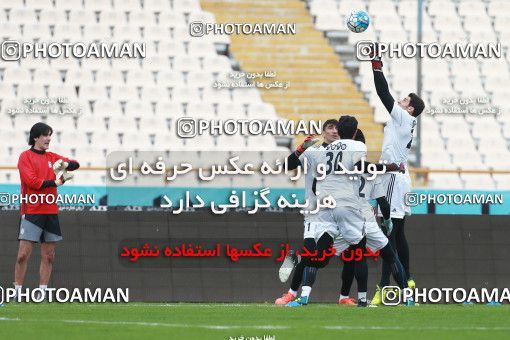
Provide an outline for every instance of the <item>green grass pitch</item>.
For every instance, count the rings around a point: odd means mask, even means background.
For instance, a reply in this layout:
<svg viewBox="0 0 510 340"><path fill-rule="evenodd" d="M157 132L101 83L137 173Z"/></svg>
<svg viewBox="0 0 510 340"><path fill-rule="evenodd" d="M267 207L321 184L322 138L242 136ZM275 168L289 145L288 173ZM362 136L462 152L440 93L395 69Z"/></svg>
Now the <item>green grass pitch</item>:
<svg viewBox="0 0 510 340"><path fill-rule="evenodd" d="M323 304L311 304L305 307L294 308L282 307L269 304L201 304L183 303L169 304L159 303L95 304L10 304L0 307L0 339L145 339L241 339L261 339L271 335L275 340L286 339L339 339L348 337L352 339L482 339L510 339L510 305L499 306L425 305L413 307L394 307L362 308Z"/></svg>

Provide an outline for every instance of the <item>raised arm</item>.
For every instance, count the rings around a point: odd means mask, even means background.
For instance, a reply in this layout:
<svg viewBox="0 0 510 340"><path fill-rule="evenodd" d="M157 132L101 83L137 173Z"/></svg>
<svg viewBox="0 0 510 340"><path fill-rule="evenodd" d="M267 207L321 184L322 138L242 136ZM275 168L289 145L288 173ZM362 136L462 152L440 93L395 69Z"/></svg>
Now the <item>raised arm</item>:
<svg viewBox="0 0 510 340"><path fill-rule="evenodd" d="M293 170L300 166L302 166L302 164L299 158L305 151L308 148L317 142L319 140L313 135L306 137L301 145L299 145L297 149L287 157L288 170Z"/></svg>
<svg viewBox="0 0 510 340"><path fill-rule="evenodd" d="M389 113L391 113L395 102L394 98L390 95L388 84L383 74L382 70L373 69L374 82L376 89L376 91L381 101Z"/></svg>
<svg viewBox="0 0 510 340"><path fill-rule="evenodd" d="M372 60L371 60L376 91L383 104L389 113L391 114L395 101L391 95L389 91L388 83L387 82L382 71L383 64L381 58L379 54L379 49L377 43L375 43L372 52Z"/></svg>

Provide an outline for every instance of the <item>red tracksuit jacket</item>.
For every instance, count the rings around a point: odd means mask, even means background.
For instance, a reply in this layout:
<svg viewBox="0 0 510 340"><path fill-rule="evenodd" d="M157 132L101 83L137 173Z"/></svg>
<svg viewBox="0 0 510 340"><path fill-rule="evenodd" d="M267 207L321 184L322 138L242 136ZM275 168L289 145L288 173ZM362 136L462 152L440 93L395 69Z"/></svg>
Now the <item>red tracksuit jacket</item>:
<svg viewBox="0 0 510 340"><path fill-rule="evenodd" d="M41 189L42 184L46 180L56 180L56 176L53 170L53 163L60 159L66 162L77 162L68 158L59 155L54 153L30 149L21 153L18 162L18 166L21 182L21 195L40 194L53 194L56 199L57 191L57 187L48 187ZM31 204L22 202L20 211L22 215L25 214L58 214L58 204L49 204L39 201L35 204Z"/></svg>

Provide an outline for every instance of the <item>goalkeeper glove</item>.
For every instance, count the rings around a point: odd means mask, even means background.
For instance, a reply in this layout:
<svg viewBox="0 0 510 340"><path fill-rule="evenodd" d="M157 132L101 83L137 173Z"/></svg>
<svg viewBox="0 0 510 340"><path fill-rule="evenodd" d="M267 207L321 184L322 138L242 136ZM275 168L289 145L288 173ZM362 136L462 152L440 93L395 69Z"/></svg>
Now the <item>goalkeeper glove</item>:
<svg viewBox="0 0 510 340"><path fill-rule="evenodd" d="M58 159L53 165L53 169L56 176L56 179L58 179L63 176L63 175L66 171L64 170L68 167L69 163L62 160L63 159Z"/></svg>
<svg viewBox="0 0 510 340"><path fill-rule="evenodd" d="M391 233L393 229L393 225L392 223L391 216L390 218L386 220L383 217L383 226L385 227L386 231L386 236L390 237L389 236Z"/></svg>
<svg viewBox="0 0 510 340"><path fill-rule="evenodd" d="M383 64L381 58L379 54L379 48L377 43L374 43L373 46L372 51L370 55L372 57L371 61L372 65L372 69L375 70L381 71Z"/></svg>
<svg viewBox="0 0 510 340"><path fill-rule="evenodd" d="M311 136L306 137L301 145L299 145L295 152L295 154L299 157L305 150L319 141L319 139L314 137L316 136L314 135L309 135Z"/></svg>
<svg viewBox="0 0 510 340"><path fill-rule="evenodd" d="M72 179L73 179L74 175L73 173L69 173L66 171L64 171L62 175L62 178L63 182L66 182Z"/></svg>
<svg viewBox="0 0 510 340"><path fill-rule="evenodd" d="M405 169L405 165L404 163L400 163L399 166L399 172L404 173L405 173L406 167Z"/></svg>
<svg viewBox="0 0 510 340"><path fill-rule="evenodd" d="M398 164L394 163L392 163L385 165L385 167L387 172L392 172L397 171L401 173L405 173L405 164L403 163Z"/></svg>

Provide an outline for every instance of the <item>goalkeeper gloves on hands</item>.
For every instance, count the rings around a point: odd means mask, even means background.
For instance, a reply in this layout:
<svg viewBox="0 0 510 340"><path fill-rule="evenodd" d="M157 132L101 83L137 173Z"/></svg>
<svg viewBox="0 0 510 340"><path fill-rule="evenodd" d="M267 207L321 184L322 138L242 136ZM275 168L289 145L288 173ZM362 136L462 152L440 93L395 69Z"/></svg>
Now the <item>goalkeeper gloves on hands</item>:
<svg viewBox="0 0 510 340"><path fill-rule="evenodd" d="M390 218L386 220L383 217L383 226L385 227L386 231L386 236L390 237L389 236L391 233L393 229L393 226L391 218Z"/></svg>
<svg viewBox="0 0 510 340"><path fill-rule="evenodd" d="M403 163L398 164L394 163L390 163L390 164L385 165L386 171L389 172L397 171L401 173L405 173L405 164Z"/></svg>
<svg viewBox="0 0 510 340"><path fill-rule="evenodd" d="M313 135L309 135L311 136L306 137L301 145L299 145L295 152L295 154L299 157L305 150L319 141L319 138L314 138L317 136Z"/></svg>
<svg viewBox="0 0 510 340"><path fill-rule="evenodd" d="M54 172L56 176L56 180L62 179L61 180L62 184L66 181L72 179L74 175L72 173L68 173L66 170L69 164L70 163L63 161L61 158L54 163L53 168Z"/></svg>
<svg viewBox="0 0 510 340"><path fill-rule="evenodd" d="M67 171L64 171L63 175L62 173L62 180L65 182L71 180L74 176L74 174L72 173L68 173Z"/></svg>
<svg viewBox="0 0 510 340"><path fill-rule="evenodd" d="M377 43L374 43L373 46L370 56L372 57L371 61L372 65L372 69L375 70L381 71L382 69L383 64L381 58L381 57L379 54L379 47Z"/></svg>

